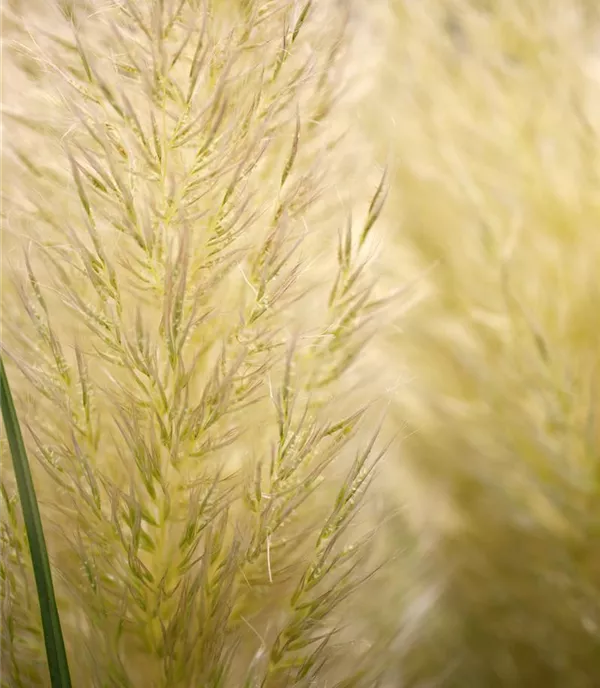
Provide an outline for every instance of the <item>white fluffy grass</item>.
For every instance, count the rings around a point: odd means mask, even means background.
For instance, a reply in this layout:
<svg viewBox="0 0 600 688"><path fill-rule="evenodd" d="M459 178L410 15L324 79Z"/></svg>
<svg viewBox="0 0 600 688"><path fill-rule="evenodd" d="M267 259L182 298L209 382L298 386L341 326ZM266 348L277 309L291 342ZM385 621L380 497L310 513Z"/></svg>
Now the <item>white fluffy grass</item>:
<svg viewBox="0 0 600 688"><path fill-rule="evenodd" d="M403 440L389 452L368 504L385 503L375 549L394 561L351 605L352 619L329 650L330 668L297 685L374 685L378 673L385 685L461 687L595 686L600 672L600 561L598 557L598 364L599 164L598 10L592 2L396 0L388 4L352 4L351 43L330 80L353 87L313 139L301 139L291 178L309 168L318 178L322 195L304 211L292 237L303 236L303 266L294 285L313 289L308 297L277 311L270 321L299 332L305 356L296 361L294 384L305 399L305 382L334 363L333 351L306 348L307 341L321 341L329 291L336 274L336 232L353 209L357 234L385 162L389 163L387 206L363 248L371 260L364 275L379 274L376 299L408 285L413 307L379 314L374 322L379 336L360 352L354 368L314 402L315 423L359 408L366 399L386 399L389 425L400 427ZM226 685L241 685L253 656L263 685L288 685L285 673L267 668L280 628L293 628L289 588L271 588L278 579L275 542L265 538L256 571L264 586L245 599L241 624L226 631L224 647L242 637ZM34 198L44 198L46 207L81 224L80 204L71 180L60 186L17 168L4 183L4 255L23 273L17 246L43 232L26 220ZM226 451L232 467L260 455L274 426L268 407L282 381L281 359L265 358L272 382L261 387L261 403L239 412L235 422L248 431ZM286 113L264 166L248 179L259 208L272 209L295 132L295 108ZM5 104L47 116L65 134L75 121L46 87L25 92L8 60L5 69ZM203 330L220 341L243 307L252 308L253 283L244 265L210 297L221 315ZM129 627L125 667L133 686L163 680L166 664L157 655L158 627L148 626L149 647L140 646L144 625ZM341 455L314 500L297 514L297 524L323 513L349 462ZM46 136L20 140L34 158L69 178L57 142ZM31 427L46 427L51 407L20 382L21 411ZM334 26L314 21L299 38L299 49L323 58ZM107 386L105 369L91 366L104 414L117 404L118 377ZM82 325L63 313L60 294L47 293L62 338ZM214 2L215 35L224 36L235 20L229 5ZM99 678L108 667L123 684L114 648L103 648L95 662ZM211 627L198 632L197 653L220 667L229 660L204 643ZM56 492L40 470L46 513L57 521ZM301 124L314 103L304 85L297 91ZM116 466L116 439L111 452L93 456L98 470ZM292 563L292 578L299 575L311 552L308 545ZM39 658L39 639L20 643L17 650ZM53 414L51 428L65 439L70 424ZM161 556L143 560L154 571L166 565L165 537ZM148 298L147 323L160 322L160 309ZM66 546L60 565L72 574L76 563ZM351 132L335 152L323 151L343 131ZM339 610L324 623L327 629L350 618ZM19 353L23 358L31 326L22 325ZM369 509L354 534L367 532L373 517ZM268 60L263 50L249 55L246 65ZM319 13L336 13L332 3L314 2ZM19 305L10 311L14 323L26 323ZM21 583L12 593L23 609L24 589ZM204 369L199 370L195 398L202 393ZM364 664L347 659L368 650ZM86 658L78 669L87 679L90 664ZM55 552L67 542L56 531ZM266 228L260 219L252 227L260 235ZM18 623L28 624L27 612L19 611ZM339 683L349 671L356 683ZM44 194L45 183L52 189L52 204ZM115 58L96 49L98 60ZM143 411L143 432L152 431ZM376 671L357 676L363 665ZM242 88L231 96L245 102Z"/></svg>

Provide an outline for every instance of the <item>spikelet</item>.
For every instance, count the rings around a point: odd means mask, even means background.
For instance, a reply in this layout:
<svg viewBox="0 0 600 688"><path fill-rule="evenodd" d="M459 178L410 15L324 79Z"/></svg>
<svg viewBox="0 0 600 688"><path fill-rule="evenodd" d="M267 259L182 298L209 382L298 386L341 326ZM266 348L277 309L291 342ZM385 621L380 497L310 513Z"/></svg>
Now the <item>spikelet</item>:
<svg viewBox="0 0 600 688"><path fill-rule="evenodd" d="M7 53L4 131L2 342L34 471L75 686L306 686L348 681L345 685L372 685L380 663L360 659L371 642L350 601L374 572L372 511L360 509L385 445L372 423L378 375L366 376L358 361L377 331L378 316L389 303L369 265L374 227L385 197L386 178L364 185L344 135L351 121L344 69L355 19L352 7L311 1L97 0L87 2L11 3L5 10ZM8 686L44 685L47 678L34 588L12 476L7 467L2 477L2 672ZM345 661L352 646L356 661Z"/></svg>

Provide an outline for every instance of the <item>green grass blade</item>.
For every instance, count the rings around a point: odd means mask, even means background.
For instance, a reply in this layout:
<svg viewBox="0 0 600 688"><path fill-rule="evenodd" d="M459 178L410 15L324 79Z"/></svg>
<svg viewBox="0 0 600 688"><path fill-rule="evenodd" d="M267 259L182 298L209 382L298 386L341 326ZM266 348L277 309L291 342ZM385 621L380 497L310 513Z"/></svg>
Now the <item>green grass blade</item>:
<svg viewBox="0 0 600 688"><path fill-rule="evenodd" d="M48 664L52 688L70 688L71 680L53 586L49 561L37 500L27 456L3 361L0 356L0 400L4 422L13 462L34 571L40 607Z"/></svg>

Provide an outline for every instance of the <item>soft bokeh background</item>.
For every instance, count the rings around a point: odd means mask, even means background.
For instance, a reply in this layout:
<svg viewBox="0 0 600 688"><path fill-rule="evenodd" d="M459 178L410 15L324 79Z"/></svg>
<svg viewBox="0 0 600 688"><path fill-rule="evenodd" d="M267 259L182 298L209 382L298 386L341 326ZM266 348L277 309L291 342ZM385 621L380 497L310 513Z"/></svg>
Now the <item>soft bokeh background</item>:
<svg viewBox="0 0 600 688"><path fill-rule="evenodd" d="M406 685L483 686L594 686L600 677L599 380L600 284L598 280L600 200L600 149L599 28L597 6L588 2L435 1L390 3L394 18L388 33L389 51L365 120L379 139L379 156L393 158L392 186L387 209L387 270L400 279L424 273L424 301L404 318L390 345L390 355L401 362L405 380L396 389L394 413L398 423L407 423L407 435L398 452L398 492L408 496L409 509L423 540L434 543L422 553L423 574L411 594L421 587L428 605L419 630L399 648Z"/></svg>

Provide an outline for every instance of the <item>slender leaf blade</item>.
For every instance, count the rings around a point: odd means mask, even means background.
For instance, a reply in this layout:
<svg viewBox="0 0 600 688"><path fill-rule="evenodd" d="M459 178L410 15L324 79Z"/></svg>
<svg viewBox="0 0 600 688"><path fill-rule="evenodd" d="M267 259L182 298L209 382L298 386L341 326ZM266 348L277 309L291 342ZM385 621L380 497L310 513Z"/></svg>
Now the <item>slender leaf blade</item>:
<svg viewBox="0 0 600 688"><path fill-rule="evenodd" d="M20 427L3 361L0 356L0 401L5 428L10 448L33 566L40 608L48 665L52 688L71 688L71 681L59 616L55 597L49 561L36 494Z"/></svg>

